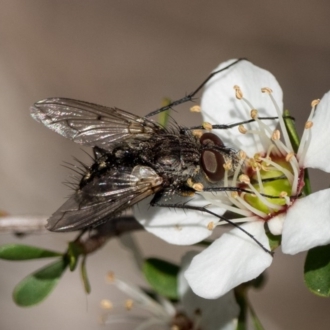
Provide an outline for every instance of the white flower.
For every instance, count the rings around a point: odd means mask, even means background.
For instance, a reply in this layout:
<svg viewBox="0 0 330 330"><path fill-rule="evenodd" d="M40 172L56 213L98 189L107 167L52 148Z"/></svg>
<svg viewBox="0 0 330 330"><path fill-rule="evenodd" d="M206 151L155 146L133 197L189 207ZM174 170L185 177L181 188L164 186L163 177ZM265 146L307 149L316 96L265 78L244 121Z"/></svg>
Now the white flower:
<svg viewBox="0 0 330 330"><path fill-rule="evenodd" d="M204 93L201 106L205 119L218 123L236 122L249 119L247 113L256 108L258 117L279 116L280 131L273 131L274 122L257 120L240 130L244 135L235 129L218 133L230 145L242 150L251 158L243 159L241 172L245 173L240 182L238 177L225 181L225 185L236 186L240 183L255 193L256 197L246 194L226 195L238 209L237 214L244 215L236 222L249 222L241 227L252 234L264 247L269 248L268 240L264 228L266 222L270 231L276 235L282 234L282 252L290 254L295 254L313 247L330 243L330 189L323 190L297 200L304 185L304 169L308 167L318 168L330 173L330 145L327 138L327 134L330 123L330 93L326 94L321 101L313 101L311 114L306 123L299 150L294 152L282 119L282 92L275 78L268 72L256 67L248 62L244 61L216 77L208 84ZM263 251L249 238L236 228L217 240L199 255L195 257L185 275L195 293L207 298L219 297L234 287L257 276L269 266L272 258ZM283 197L278 199L264 198L261 194ZM265 182L266 177L282 177L284 178ZM223 206L220 201L213 195L212 202ZM236 95L238 99L233 96L232 87L236 85ZM283 142L279 140L281 132ZM253 117L257 114L252 112Z"/></svg>
<svg viewBox="0 0 330 330"><path fill-rule="evenodd" d="M239 218L231 220L236 223L245 223L239 227L248 232L266 249L270 248L265 226L275 235L282 235L282 252L290 254L295 254L313 247L330 243L330 189L322 190L305 197L301 194L304 184L304 169L310 167L330 172L330 144L327 138L327 134L330 123L330 93L326 94L321 101L317 100L312 102L312 111L307 121L298 152L294 152L282 116L282 91L274 76L246 61L242 61L213 77L208 83L203 94L201 106L204 119L213 124L227 124L243 122L254 118L253 122L229 129L212 131L219 135L226 146L240 151L231 175L226 169L223 183L223 187L236 187L247 190L253 193L233 192L210 193L204 191L196 202L205 205L211 203L214 212L220 216L229 211L236 213ZM222 236L200 254L194 258L185 275L194 292L204 298L218 298L238 285L256 277L269 267L272 261L272 256L264 251L242 230L235 228ZM189 233L193 233L193 242L204 239L207 235L206 226L209 230L224 223L204 213L190 211L186 214L178 210L174 211L169 209L153 210L152 217L147 218L140 204L140 212L135 213L140 221L160 237L173 244L192 244ZM229 61L220 65L216 70L223 68L233 61ZM277 117L278 119L266 120L258 119L266 117ZM275 129L278 124L280 129Z"/></svg>
<svg viewBox="0 0 330 330"><path fill-rule="evenodd" d="M158 300L154 300L143 291L136 286L119 279L110 274L109 278L109 282L115 285L130 298L125 303L122 307L115 305L106 299L101 302L104 311L102 319L103 323L108 324L116 324L114 323L126 324L130 323L136 325L135 329L141 330L146 329L164 329L171 330L175 329L186 330L192 329L207 330L236 330L239 307L236 302L234 294L232 290L222 297L215 300L207 300L195 295L189 287L187 282L183 275L183 271L187 268L192 258L196 253L190 251L183 259L182 268L179 274L178 283L179 303L175 304L163 297L157 296Z"/></svg>

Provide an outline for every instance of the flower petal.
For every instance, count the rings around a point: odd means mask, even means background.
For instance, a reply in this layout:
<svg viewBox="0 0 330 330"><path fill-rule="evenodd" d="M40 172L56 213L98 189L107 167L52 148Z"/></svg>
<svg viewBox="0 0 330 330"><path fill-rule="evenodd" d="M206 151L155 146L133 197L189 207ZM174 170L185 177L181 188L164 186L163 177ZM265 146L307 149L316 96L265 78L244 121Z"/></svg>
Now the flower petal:
<svg viewBox="0 0 330 330"><path fill-rule="evenodd" d="M288 210L284 223L282 238L282 252L289 254L295 254L312 248L318 246L325 245L330 243L330 189L325 189L312 194L295 202Z"/></svg>
<svg viewBox="0 0 330 330"><path fill-rule="evenodd" d="M162 207L150 207L150 198L144 200L134 207L134 214L136 218L145 228L148 231L171 244L184 245L191 245L203 240L212 234L212 230L208 229L208 225L212 222L216 222L219 220L213 216L206 213L194 210L179 209ZM196 195L192 198L179 198L169 201L173 204L184 204L189 202L189 205L200 206L206 206L210 204L200 195ZM216 206L208 206L208 209L220 215L221 215L226 211Z"/></svg>
<svg viewBox="0 0 330 330"><path fill-rule="evenodd" d="M282 95L282 90L274 76L266 70L257 67L250 62L244 60L236 64L232 67L214 76L207 84L201 100L201 106L204 120L213 124L231 124L251 119L250 114L250 110L243 101L236 99L235 94L234 85L238 85L241 89L245 98L251 103L254 109L257 109L260 117L278 116L268 94L261 92L261 88L268 87L273 90L273 96L282 112L283 107ZM254 135L248 134L244 135L238 132L238 127L224 130L217 130L218 134L226 145L230 146L234 146L239 149L243 149L250 156L263 150L258 138ZM277 121L270 120L265 123L273 130L275 128ZM215 71L223 68L235 60L231 60L221 64ZM249 128L256 127L256 123L244 125Z"/></svg>
<svg viewBox="0 0 330 330"><path fill-rule="evenodd" d="M206 330L232 330L236 329L237 323L237 318L239 314L239 307L235 299L233 291L230 291L223 296L215 300L208 300L195 295L188 285L188 283L183 274L187 269L193 257L196 256L197 252L191 251L186 254L182 259L181 270L178 279L178 289L180 297L180 301L182 302L184 310L192 321L196 316L196 311L199 311L200 318L199 328Z"/></svg>
<svg viewBox="0 0 330 330"><path fill-rule="evenodd" d="M323 96L323 97L317 107L313 120L313 125L311 129L311 142L308 148L305 158L304 163L304 167L317 168L330 173L330 147L329 138L330 116L330 91Z"/></svg>
<svg viewBox="0 0 330 330"><path fill-rule="evenodd" d="M272 256L266 252L249 237L237 227L229 232L224 234L201 253L194 258L185 274L186 279L194 292L200 296L209 299L215 299L225 294L230 290L242 283L253 279L262 273L272 263ZM265 233L263 221L257 221L250 223L246 223L240 227L243 228L254 236L265 248L270 249L268 239Z"/></svg>

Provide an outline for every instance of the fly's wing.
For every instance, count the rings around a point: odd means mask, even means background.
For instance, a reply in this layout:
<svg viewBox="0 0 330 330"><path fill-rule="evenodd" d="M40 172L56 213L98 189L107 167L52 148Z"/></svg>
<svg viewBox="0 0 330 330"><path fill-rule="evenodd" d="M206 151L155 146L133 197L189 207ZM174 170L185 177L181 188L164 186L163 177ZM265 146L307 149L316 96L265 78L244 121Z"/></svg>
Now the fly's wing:
<svg viewBox="0 0 330 330"><path fill-rule="evenodd" d="M119 143L124 140L137 138L146 140L150 138L153 134L157 134L164 130L161 126L146 119L116 108L111 108L95 104L82 101L65 98L50 98L37 102L30 108L31 116L37 121L42 123L52 130L63 136L72 140L77 143L87 146L97 146L106 150L111 150L114 143Z"/></svg>
<svg viewBox="0 0 330 330"><path fill-rule="evenodd" d="M132 169L121 170L115 169L110 170L105 175L95 178L80 190L70 197L52 216L48 221L46 228L51 231L73 231L96 226L116 216L124 210L159 190L163 181L151 167L141 166L136 166Z"/></svg>

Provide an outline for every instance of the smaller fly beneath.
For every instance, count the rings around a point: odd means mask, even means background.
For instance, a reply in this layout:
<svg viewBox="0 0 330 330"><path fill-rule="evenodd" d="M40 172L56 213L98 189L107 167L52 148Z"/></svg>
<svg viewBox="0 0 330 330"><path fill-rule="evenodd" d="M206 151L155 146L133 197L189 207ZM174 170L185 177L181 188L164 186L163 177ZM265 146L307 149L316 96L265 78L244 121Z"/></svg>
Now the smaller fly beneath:
<svg viewBox="0 0 330 330"><path fill-rule="evenodd" d="M168 129L147 118L171 108L176 105L193 100L194 95L216 74L227 69L243 59L239 59L223 69L212 73L195 91L187 96L153 112L143 118L122 110L66 98L49 98L35 103L31 108L31 114L34 119L59 134L81 145L93 147L94 155L94 162L91 167L86 167L74 194L51 216L46 227L49 231L63 232L72 231L95 227L120 215L123 211L144 199L152 195L151 206L163 206L160 202L163 196L170 196L176 194L183 196L191 196L200 190L219 191L224 177L224 164L230 162L234 171L238 161L237 151L225 146L218 136L207 131L200 136L193 135L191 130L173 123ZM225 125L214 125L213 128L226 128ZM222 189L230 191L230 186Z"/></svg>

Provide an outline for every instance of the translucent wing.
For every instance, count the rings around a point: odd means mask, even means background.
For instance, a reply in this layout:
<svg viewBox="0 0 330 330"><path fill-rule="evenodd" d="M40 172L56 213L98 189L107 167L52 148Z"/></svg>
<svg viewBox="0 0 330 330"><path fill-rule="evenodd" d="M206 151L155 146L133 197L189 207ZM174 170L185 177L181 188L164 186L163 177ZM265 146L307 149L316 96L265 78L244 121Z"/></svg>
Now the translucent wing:
<svg viewBox="0 0 330 330"><path fill-rule="evenodd" d="M68 199L52 216L48 221L46 228L51 231L73 231L98 225L116 216L124 210L159 190L163 181L151 167L141 166L136 166L132 169L112 169L103 175L94 179Z"/></svg>
<svg viewBox="0 0 330 330"><path fill-rule="evenodd" d="M72 140L77 143L88 146L97 146L106 150L111 150L113 144L133 138L145 139L149 139L151 135L163 131L161 126L153 122L120 109L107 107L82 101L65 98L49 98L36 103L30 108L32 117L37 121L42 123L52 130L63 136Z"/></svg>

